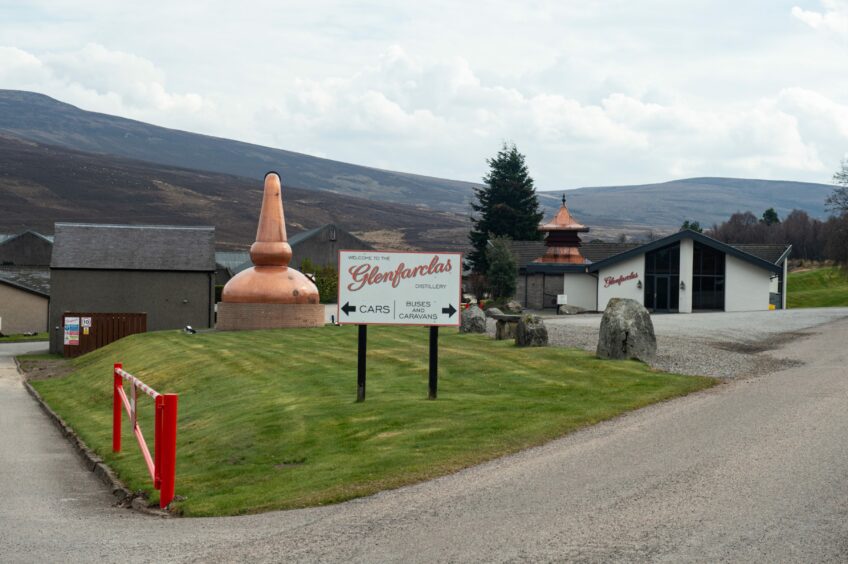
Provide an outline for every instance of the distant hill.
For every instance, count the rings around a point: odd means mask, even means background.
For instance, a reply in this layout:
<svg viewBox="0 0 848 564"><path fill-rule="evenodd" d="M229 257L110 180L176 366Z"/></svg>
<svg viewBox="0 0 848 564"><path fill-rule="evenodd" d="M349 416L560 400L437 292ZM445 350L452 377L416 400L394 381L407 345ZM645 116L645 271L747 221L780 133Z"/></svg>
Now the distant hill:
<svg viewBox="0 0 848 564"><path fill-rule="evenodd" d="M382 170L242 142L160 127L137 121L83 110L41 94L11 90L0 90L0 129L22 138L88 152L108 154L156 163L260 179L270 170L279 169L284 185L310 190L328 190L347 195L388 202L413 203L431 208L465 213L475 184L471 183Z"/></svg>
<svg viewBox="0 0 848 564"><path fill-rule="evenodd" d="M825 216L824 201L834 186L813 183L725 178L693 178L662 183L645 185L583 188L565 192L570 209L580 221L591 226L626 226L650 228L678 227L686 219L699 221L705 227L726 220L733 212L750 210L759 217L768 207L774 207L782 219L793 209L801 209L816 217ZM558 205L562 192L543 194L546 206Z"/></svg>
<svg viewBox="0 0 848 564"><path fill-rule="evenodd" d="M164 128L132 120L83 110L40 94L0 89L0 130L19 138L76 150L140 160L167 166L213 172L259 180L268 170L279 169L284 185L313 193L315 201L327 201L326 191L385 204L394 203L421 208L422 212L416 221L426 222L432 210L467 215L476 184L370 168L231 140ZM662 183L631 186L589 187L566 191L569 206L579 220L591 226L595 235L613 236L619 233L638 234L651 230L664 231L675 229L686 219L699 221L704 227L727 219L733 212L750 210L759 216L766 208L774 207L782 218L795 207L818 217L824 216L823 202L833 188L825 184L728 178L693 178ZM547 218L558 208L562 192L538 192ZM432 232L439 232L436 225L442 216L435 214ZM388 219L385 236L391 236L390 225L397 224ZM481 176L485 171L485 164L481 162Z"/></svg>
<svg viewBox="0 0 848 564"><path fill-rule="evenodd" d="M19 139L0 133L0 233L18 232L28 227L50 235L55 221L109 222L143 224L215 225L219 245L223 247L242 247L254 241L262 190L262 180L160 165L106 155L96 155ZM432 211L425 213L415 207L368 200L326 192L286 187L283 194L288 229L290 234L332 222L384 248L420 248L460 250L467 244L468 218L445 212Z"/></svg>

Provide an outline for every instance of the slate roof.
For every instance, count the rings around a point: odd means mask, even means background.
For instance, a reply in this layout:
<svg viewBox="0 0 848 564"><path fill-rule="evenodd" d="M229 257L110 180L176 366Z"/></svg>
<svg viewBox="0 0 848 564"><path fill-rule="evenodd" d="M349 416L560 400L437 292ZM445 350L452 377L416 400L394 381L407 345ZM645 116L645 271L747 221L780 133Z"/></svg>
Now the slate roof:
<svg viewBox="0 0 848 564"><path fill-rule="evenodd" d="M48 268L42 267L2 267L0 270L0 282L12 286L46 297L50 296L50 272Z"/></svg>
<svg viewBox="0 0 848 564"><path fill-rule="evenodd" d="M584 243L580 249L582 254L585 258L594 263L633 249L642 245L638 243L629 243L603 242L599 241Z"/></svg>
<svg viewBox="0 0 848 564"><path fill-rule="evenodd" d="M777 263L788 249L789 245L783 244L731 244L730 246L749 254L772 263Z"/></svg>
<svg viewBox="0 0 848 564"><path fill-rule="evenodd" d="M56 223L51 268L126 270L200 271L215 272L214 227L90 224Z"/></svg>
<svg viewBox="0 0 848 564"><path fill-rule="evenodd" d="M215 258L216 264L233 272L237 272L237 268L246 261L249 261L249 251L215 251Z"/></svg>
<svg viewBox="0 0 848 564"><path fill-rule="evenodd" d="M41 233L32 230L28 230L21 233L7 234L0 234L0 245L6 242L19 237L27 233L31 233L36 236L43 239L48 242L52 244L54 240L54 236L41 234Z"/></svg>
<svg viewBox="0 0 848 564"><path fill-rule="evenodd" d="M591 262L597 262L639 246L637 243L616 243L608 242L594 241L582 243L580 249L582 255ZM509 246L519 268L522 268L531 262L543 256L547 250L544 241L509 241Z"/></svg>

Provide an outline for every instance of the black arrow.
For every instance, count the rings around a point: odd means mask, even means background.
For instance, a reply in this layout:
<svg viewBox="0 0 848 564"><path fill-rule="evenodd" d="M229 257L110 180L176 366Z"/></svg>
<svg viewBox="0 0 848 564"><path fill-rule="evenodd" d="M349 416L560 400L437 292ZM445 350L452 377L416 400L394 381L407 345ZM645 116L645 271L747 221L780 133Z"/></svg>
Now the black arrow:
<svg viewBox="0 0 848 564"><path fill-rule="evenodd" d="M356 311L356 306L350 305L347 301L341 309L346 315L349 315L349 313Z"/></svg>
<svg viewBox="0 0 848 564"><path fill-rule="evenodd" d="M448 314L449 318L457 311L451 303L447 308L442 308L442 310L441 310L443 314Z"/></svg>

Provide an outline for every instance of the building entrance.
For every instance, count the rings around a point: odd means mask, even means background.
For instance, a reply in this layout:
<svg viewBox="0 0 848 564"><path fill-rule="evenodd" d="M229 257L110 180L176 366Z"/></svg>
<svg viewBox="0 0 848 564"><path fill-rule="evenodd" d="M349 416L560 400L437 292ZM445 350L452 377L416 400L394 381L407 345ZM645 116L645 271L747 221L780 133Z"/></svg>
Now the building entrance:
<svg viewBox="0 0 848 564"><path fill-rule="evenodd" d="M644 299L645 307L651 311L658 312L676 312L679 308L679 243L674 244L645 254L645 292Z"/></svg>

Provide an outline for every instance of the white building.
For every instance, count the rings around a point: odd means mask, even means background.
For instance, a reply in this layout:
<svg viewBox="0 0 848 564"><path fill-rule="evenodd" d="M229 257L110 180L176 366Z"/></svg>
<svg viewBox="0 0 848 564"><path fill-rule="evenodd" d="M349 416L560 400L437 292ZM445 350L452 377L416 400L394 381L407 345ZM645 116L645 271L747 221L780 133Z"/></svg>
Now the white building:
<svg viewBox="0 0 848 564"><path fill-rule="evenodd" d="M786 290L787 262L792 245L729 245L688 229L646 244L580 243L577 238L578 260L571 249L569 263L557 262L555 257L566 255L560 249L553 253L550 234L547 243L515 241L511 248L519 263L519 277L516 298L526 307L532 309L555 308L559 302L591 311L603 311L611 297L633 298L651 311L688 313L701 310L752 311L786 308ZM573 222L564 203L557 218L564 217ZM577 229L564 222L559 229L572 232L571 240ZM549 232L557 219L545 226ZM574 222L582 232L588 230Z"/></svg>

